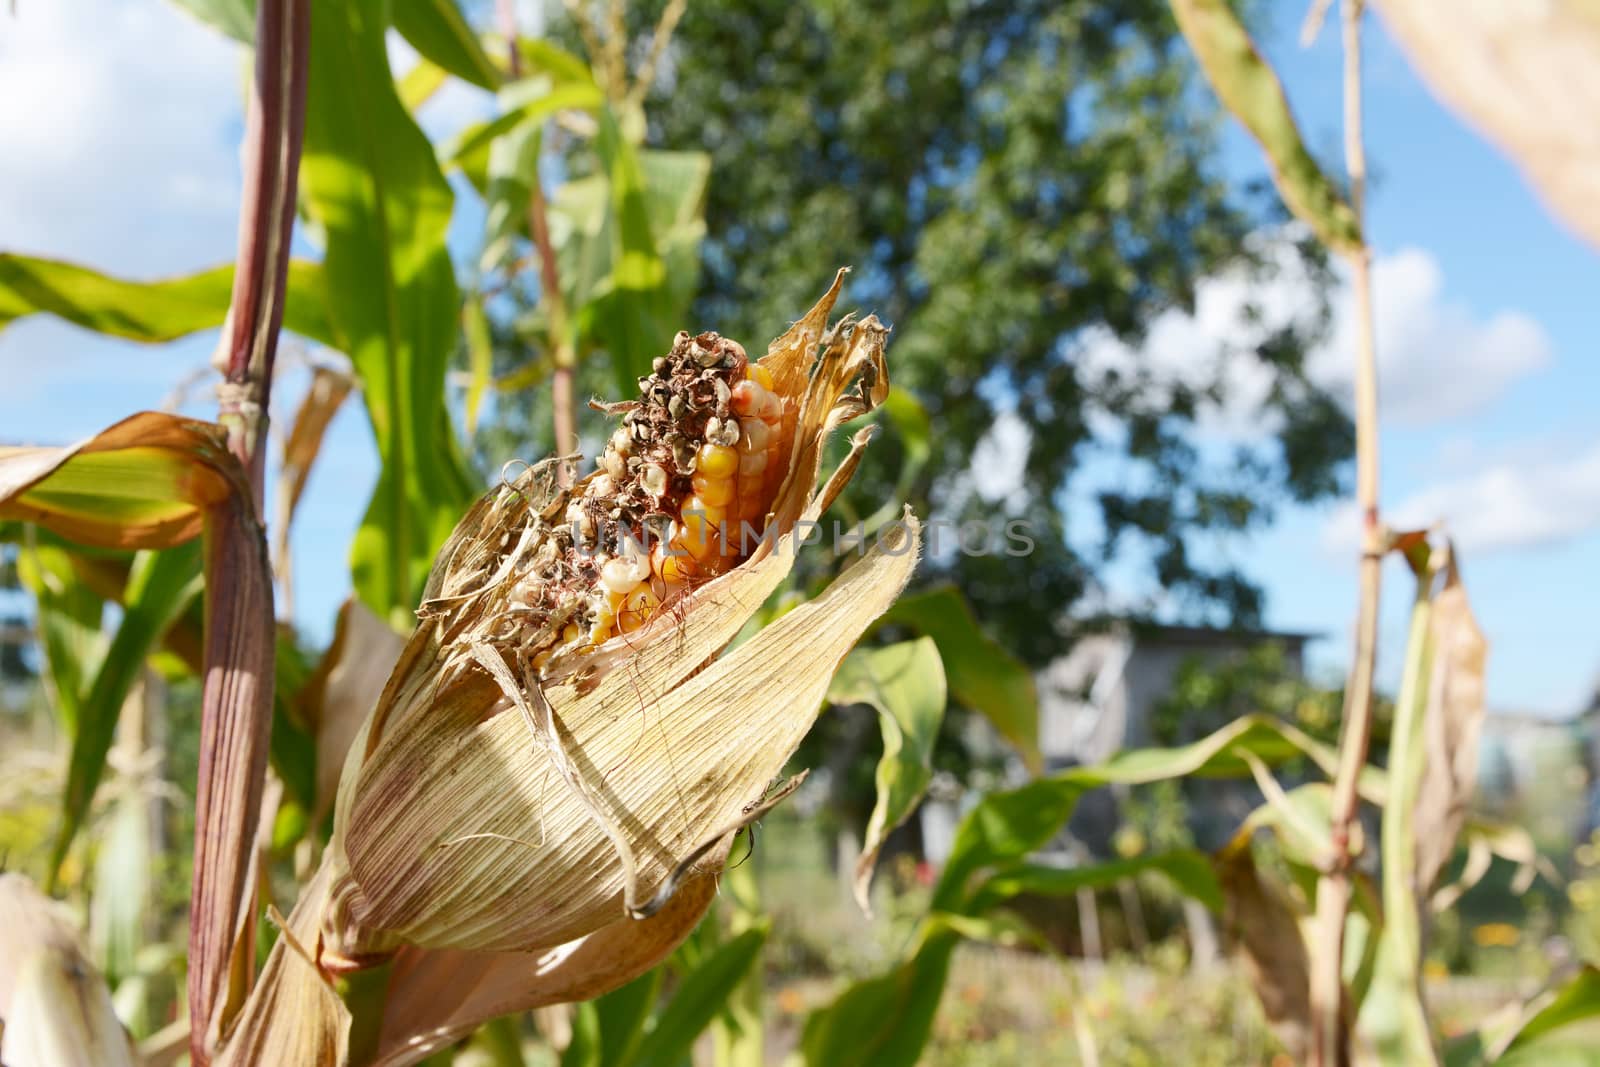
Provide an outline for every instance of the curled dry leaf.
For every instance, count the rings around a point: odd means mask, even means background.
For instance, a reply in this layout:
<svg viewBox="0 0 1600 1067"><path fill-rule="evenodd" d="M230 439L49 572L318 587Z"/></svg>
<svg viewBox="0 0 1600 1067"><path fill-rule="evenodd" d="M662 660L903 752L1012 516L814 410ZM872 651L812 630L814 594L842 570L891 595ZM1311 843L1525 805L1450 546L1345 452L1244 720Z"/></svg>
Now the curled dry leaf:
<svg viewBox="0 0 1600 1067"><path fill-rule="evenodd" d="M873 318L827 324L844 272L824 298L755 362L717 335L681 336L642 384L642 400L607 407L626 418L595 473L566 492L557 488L554 463L537 466L486 496L464 518L436 561L417 628L346 760L317 898L308 897L291 921L308 960L284 963L285 944L274 950L278 981L321 984L322 977L392 966L381 1036L382 1063L405 1063L493 1014L596 995L647 970L691 930L705 910L734 833L771 805L770 786L819 712L831 675L860 635L894 600L915 568L921 530L911 514L881 531L876 547L813 601L779 618L725 656L718 655L791 571L800 523L818 518L857 467L870 432L857 432L847 458L817 491L827 432L880 402L887 389L883 327ZM237 1045L276 1057L337 1035L350 1016L313 990L292 1001L323 1020L280 1024L282 994L260 988L246 1009ZM752 524L753 545L696 525L692 514L705 507ZM632 556L605 536L656 528L668 550ZM254 1062L230 1046L230 1062Z"/></svg>
<svg viewBox="0 0 1600 1067"><path fill-rule="evenodd" d="M87 439L69 447L0 447L0 517L37 522L76 542L110 548L167 548L200 534L208 509L238 494L249 500L240 468L227 451L224 432L216 425L162 413L140 412Z"/></svg>
<svg viewBox="0 0 1600 1067"><path fill-rule="evenodd" d="M113 1010L109 991L84 954L75 924L64 907L40 893L23 875L0 873L0 1060L10 1067L58 1067L69 1064L93 1064L97 1067L132 1067L136 1058L127 1036Z"/></svg>
<svg viewBox="0 0 1600 1067"><path fill-rule="evenodd" d="M1429 684L1423 724L1424 761L1413 814L1416 851L1414 878L1418 894L1427 894L1455 849L1476 786L1479 735L1485 711L1484 679L1488 644L1472 613L1453 547L1446 565L1442 588L1435 594L1430 622L1432 649Z"/></svg>

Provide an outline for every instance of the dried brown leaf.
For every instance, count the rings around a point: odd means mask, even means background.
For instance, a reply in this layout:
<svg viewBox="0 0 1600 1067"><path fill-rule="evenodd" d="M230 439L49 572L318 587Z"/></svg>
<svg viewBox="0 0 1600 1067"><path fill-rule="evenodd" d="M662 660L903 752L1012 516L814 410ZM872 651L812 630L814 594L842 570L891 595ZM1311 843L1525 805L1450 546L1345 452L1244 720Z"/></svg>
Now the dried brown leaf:
<svg viewBox="0 0 1600 1067"><path fill-rule="evenodd" d="M1424 896L1453 852L1476 786L1479 735L1485 711L1484 680L1488 644L1473 615L1452 549L1441 589L1435 594L1430 622L1432 650L1431 672L1423 725L1424 765L1413 812L1416 847L1415 886Z"/></svg>
<svg viewBox="0 0 1600 1067"><path fill-rule="evenodd" d="M1311 1009L1309 987L1309 958L1297 915L1284 895L1265 881L1257 867L1247 840L1227 849L1216 863L1227 906L1226 927L1243 968L1259 998L1267 1021L1294 1063L1304 1062L1311 1045Z"/></svg>
<svg viewBox="0 0 1600 1067"><path fill-rule="evenodd" d="M402 721L361 767L343 843L350 867L342 902L356 927L385 931L422 946L527 951L570 941L621 916L626 877L606 834L564 786L549 751L534 746L520 716L483 713L500 699L491 682L470 674L436 699L428 713ZM865 628L898 596L916 561L917 525L908 517L906 528L841 576L821 597L785 615L728 655L682 680L733 634L764 597L749 594L763 585L766 570L789 564L781 553L734 576L720 598L694 608L678 644L659 643L641 652L642 665L612 672L587 696L566 685L548 694L567 752L632 847L646 896L692 851L761 797L815 718L833 671ZM347 942L349 933L329 930L331 943ZM358 955L367 949L359 935L350 946Z"/></svg>
<svg viewBox="0 0 1600 1067"><path fill-rule="evenodd" d="M321 820L333 803L346 756L366 717L374 709L406 642L360 601L352 597L341 606L332 641L302 693L299 705L316 741L317 767L315 822Z"/></svg>
<svg viewBox="0 0 1600 1067"><path fill-rule="evenodd" d="M312 380L295 415L283 447L281 475L279 490L282 503L283 527L290 524L329 425L353 387L353 381L347 373L319 365L313 369Z"/></svg>

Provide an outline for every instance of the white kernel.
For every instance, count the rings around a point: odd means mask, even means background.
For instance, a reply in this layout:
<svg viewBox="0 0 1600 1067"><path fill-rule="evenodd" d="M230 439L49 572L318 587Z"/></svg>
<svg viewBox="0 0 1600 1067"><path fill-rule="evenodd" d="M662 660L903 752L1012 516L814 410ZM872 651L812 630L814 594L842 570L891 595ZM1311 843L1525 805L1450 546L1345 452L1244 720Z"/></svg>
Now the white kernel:
<svg viewBox="0 0 1600 1067"><path fill-rule="evenodd" d="M761 452L766 449L771 435L770 429L764 421L756 417L745 417L740 420L742 434L741 447L750 452Z"/></svg>
<svg viewBox="0 0 1600 1067"><path fill-rule="evenodd" d="M763 473L767 464L767 451L756 451L741 454L740 459L739 473L741 477Z"/></svg>
<svg viewBox="0 0 1600 1067"><path fill-rule="evenodd" d="M636 543L629 541L623 547L620 553L600 568L600 583L613 593L626 593L650 576L651 569L648 554L639 550Z"/></svg>
<svg viewBox="0 0 1600 1067"><path fill-rule="evenodd" d="M636 583L630 579L631 568L621 560L613 560L600 570L600 582L608 591L618 594L624 594L630 591Z"/></svg>
<svg viewBox="0 0 1600 1067"><path fill-rule="evenodd" d="M666 494L668 486L668 476L666 470L657 463L646 463L641 471L641 484L647 493L658 498Z"/></svg>

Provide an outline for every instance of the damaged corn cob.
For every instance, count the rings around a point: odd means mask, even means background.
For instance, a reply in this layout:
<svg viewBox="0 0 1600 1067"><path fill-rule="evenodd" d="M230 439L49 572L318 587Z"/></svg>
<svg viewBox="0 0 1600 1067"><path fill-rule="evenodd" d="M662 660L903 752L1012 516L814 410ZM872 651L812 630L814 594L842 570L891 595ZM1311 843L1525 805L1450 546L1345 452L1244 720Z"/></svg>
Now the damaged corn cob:
<svg viewBox="0 0 1600 1067"><path fill-rule="evenodd" d="M786 471L798 410L775 390L771 373L734 341L709 332L694 336L680 331L668 355L656 359L637 400L595 406L622 419L604 449L595 472L536 514L525 512L522 528L502 531L503 559L491 584L506 590L490 628L491 641L515 650L525 669L540 670L558 653L587 649L641 628L696 585L740 563L760 542L768 511ZM425 601L422 615L436 614L452 596Z"/></svg>

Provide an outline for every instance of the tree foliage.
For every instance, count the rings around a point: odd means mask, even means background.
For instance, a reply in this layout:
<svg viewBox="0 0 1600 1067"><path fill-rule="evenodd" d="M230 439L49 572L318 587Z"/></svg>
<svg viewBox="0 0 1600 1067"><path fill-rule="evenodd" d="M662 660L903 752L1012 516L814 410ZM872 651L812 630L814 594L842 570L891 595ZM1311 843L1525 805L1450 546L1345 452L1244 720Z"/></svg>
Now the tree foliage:
<svg viewBox="0 0 1600 1067"><path fill-rule="evenodd" d="M1226 269L1272 272L1251 233L1282 222L1263 182L1246 189L1226 180L1220 160L1218 107L1204 91L1164 3L904 3L885 5L765 2L695 4L676 31L674 57L648 106L651 141L664 147L695 146L712 153L703 275L694 321L759 345L835 262L856 267L853 289L891 325L894 381L909 390L934 420L930 460L908 490L916 505L953 520L1015 516L1032 522L1036 546L1025 567L1005 555L936 557L930 571L954 578L977 610L1027 659L1038 662L1060 647L1053 623L1089 591L1099 570L1115 559L1142 560L1187 616L1248 623L1260 617L1261 595L1243 572L1196 549L1201 538L1256 528L1281 499L1311 500L1334 491L1352 440L1345 414L1306 377L1306 350L1323 324L1314 320L1226 358L1259 366L1271 383L1261 410L1262 444L1234 449L1196 441L1197 421L1227 393L1223 374L1201 387L1166 380L1143 363L1116 374L1091 373L1083 350L1108 337L1134 345L1161 311L1193 308L1197 283ZM1069 488L1110 465L1125 472L1092 515L1069 507ZM893 463L856 490L857 511L868 515L897 489ZM1026 449L978 449L999 422L1011 423ZM1293 253L1319 273L1322 261L1307 243ZM983 494L995 482L1021 487L993 502Z"/></svg>

